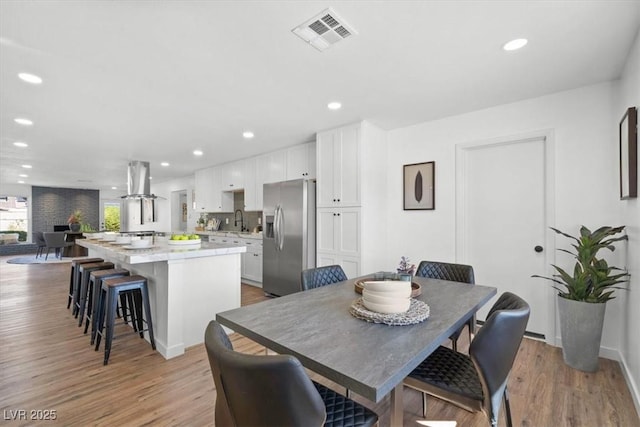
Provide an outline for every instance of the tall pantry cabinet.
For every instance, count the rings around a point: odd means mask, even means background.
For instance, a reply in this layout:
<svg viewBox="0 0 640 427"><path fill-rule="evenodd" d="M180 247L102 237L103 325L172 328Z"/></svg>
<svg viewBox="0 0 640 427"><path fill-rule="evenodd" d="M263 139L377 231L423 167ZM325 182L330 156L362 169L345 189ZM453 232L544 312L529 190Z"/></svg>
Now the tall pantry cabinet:
<svg viewBox="0 0 640 427"><path fill-rule="evenodd" d="M386 133L368 122L359 122L354 124L317 133L316 162L317 186L317 266L336 264L342 265L346 275L350 278L384 269L384 250L386 234L386 208L384 202L386 191Z"/></svg>

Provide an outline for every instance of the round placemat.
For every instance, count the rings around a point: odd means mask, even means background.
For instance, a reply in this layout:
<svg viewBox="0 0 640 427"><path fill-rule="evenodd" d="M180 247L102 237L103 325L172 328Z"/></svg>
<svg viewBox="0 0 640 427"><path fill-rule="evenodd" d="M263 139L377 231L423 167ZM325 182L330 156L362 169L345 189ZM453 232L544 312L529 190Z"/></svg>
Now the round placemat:
<svg viewBox="0 0 640 427"><path fill-rule="evenodd" d="M368 322L379 323L395 326L410 325L422 322L428 318L430 314L430 308L426 303L412 298L409 309L405 313L387 314L374 312L367 309L362 302L362 298L357 298L351 305L349 311L355 317Z"/></svg>

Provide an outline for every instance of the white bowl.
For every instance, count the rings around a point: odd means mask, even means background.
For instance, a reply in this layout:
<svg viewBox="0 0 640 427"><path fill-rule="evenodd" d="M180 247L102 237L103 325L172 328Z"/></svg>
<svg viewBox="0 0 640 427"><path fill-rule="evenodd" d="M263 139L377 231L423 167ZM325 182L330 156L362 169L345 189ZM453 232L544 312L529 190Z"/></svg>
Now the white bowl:
<svg viewBox="0 0 640 427"><path fill-rule="evenodd" d="M367 281L363 283L363 290L378 292L386 292L399 293L402 295L406 294L408 298L411 294L411 282L403 281Z"/></svg>
<svg viewBox="0 0 640 427"><path fill-rule="evenodd" d="M369 291L365 289L362 294L363 296L363 300L377 304L393 304L401 302L409 298L406 294L401 295L397 293L389 292L379 292Z"/></svg>
<svg viewBox="0 0 640 427"><path fill-rule="evenodd" d="M132 240L131 242L131 246L136 247L146 247L150 246L151 242L150 240L144 239L139 239L135 240Z"/></svg>
<svg viewBox="0 0 640 427"><path fill-rule="evenodd" d="M406 312L409 309L411 301L410 299L399 300L398 302L391 304L377 304L363 299L363 305L371 311L379 313L388 314L393 314Z"/></svg>

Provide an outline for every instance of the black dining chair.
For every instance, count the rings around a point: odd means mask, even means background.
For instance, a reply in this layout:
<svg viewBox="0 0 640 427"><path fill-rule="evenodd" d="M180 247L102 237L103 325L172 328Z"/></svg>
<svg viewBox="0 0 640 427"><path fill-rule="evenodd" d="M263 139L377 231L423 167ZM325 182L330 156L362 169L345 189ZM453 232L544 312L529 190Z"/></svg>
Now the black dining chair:
<svg viewBox="0 0 640 427"><path fill-rule="evenodd" d="M311 380L298 360L290 355L279 355L263 356L239 353L235 351L226 333L217 321L211 321L205 330L205 344L217 394L215 409L215 426L318 426L322 425L335 427L362 426L371 426L377 424L378 418L376 414L358 403L326 387Z"/></svg>
<svg viewBox="0 0 640 427"><path fill-rule="evenodd" d="M347 277L340 265L331 265L309 269L301 271L301 288L303 291L331 284L347 280Z"/></svg>
<svg viewBox="0 0 640 427"><path fill-rule="evenodd" d="M51 249L55 249L55 254L57 258L61 259L64 248L69 247L74 245L74 242L66 242L66 237L64 232L44 232L43 235L46 245L46 253L45 260L47 260L49 253Z"/></svg>
<svg viewBox="0 0 640 427"><path fill-rule="evenodd" d="M469 265L429 261L421 261L416 272L416 276L443 280L475 284L473 267ZM452 343L453 350L457 351L457 342L466 325L468 327L469 335L469 342L471 342L475 330L476 318L474 314L466 323L449 337Z"/></svg>
<svg viewBox="0 0 640 427"><path fill-rule="evenodd" d="M530 307L524 300L512 293L504 292L490 310L486 321L471 342L468 356L443 346L437 349L404 379L404 384L423 393L423 415L426 419L426 393L454 404L472 412L484 411L492 427L497 425L501 404L504 400L507 427L512 427L512 420L507 391L508 378L524 334L530 313Z"/></svg>
<svg viewBox="0 0 640 427"><path fill-rule="evenodd" d="M46 247L46 243L44 239L43 232L37 231L33 233L33 238L34 242L37 246L36 257L37 258L42 255L43 252Z"/></svg>

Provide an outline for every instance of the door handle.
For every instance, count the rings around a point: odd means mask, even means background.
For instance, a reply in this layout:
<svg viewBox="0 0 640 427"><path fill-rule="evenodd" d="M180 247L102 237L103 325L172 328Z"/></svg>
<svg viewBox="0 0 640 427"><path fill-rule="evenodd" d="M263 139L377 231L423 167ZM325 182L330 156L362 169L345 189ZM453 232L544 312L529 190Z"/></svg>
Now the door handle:
<svg viewBox="0 0 640 427"><path fill-rule="evenodd" d="M538 253L543 252L543 247L539 245L537 245L534 247L534 251Z"/></svg>

